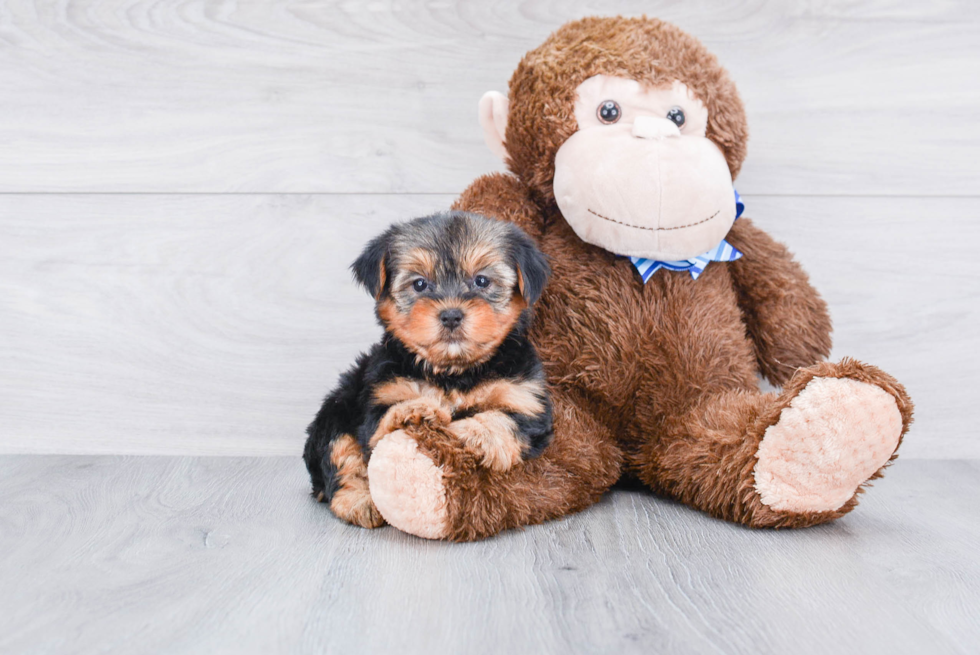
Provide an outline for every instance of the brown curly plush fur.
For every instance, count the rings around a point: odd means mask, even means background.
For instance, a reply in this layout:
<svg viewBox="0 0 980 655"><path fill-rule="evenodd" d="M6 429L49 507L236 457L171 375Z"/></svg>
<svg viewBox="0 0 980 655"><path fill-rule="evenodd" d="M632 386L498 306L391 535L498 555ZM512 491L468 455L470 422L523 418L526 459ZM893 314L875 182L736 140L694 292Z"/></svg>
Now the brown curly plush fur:
<svg viewBox="0 0 980 655"><path fill-rule="evenodd" d="M430 426L421 426L409 430L417 440L420 451L429 456L442 471L450 525L446 538L456 541L469 541L493 535L501 530L539 523L584 509L598 501L602 494L619 479L622 469L622 456L611 433L584 409L590 403L580 394L571 392L552 397L555 439L542 456L502 473L479 466L476 455L446 431Z"/></svg>
<svg viewBox="0 0 980 655"><path fill-rule="evenodd" d="M644 284L629 261L582 241L563 219L552 194L555 152L577 127L573 112L575 87L595 74L618 75L656 84L680 80L709 108L707 136L721 148L735 177L746 154L747 127L742 104L727 74L696 39L657 19L590 18L565 25L524 58L511 79L506 146L512 175L493 174L478 179L463 193L455 208L513 221L534 237L552 262L553 278L538 304L532 338L546 364L555 410L555 440L540 458L502 474L482 469L473 457L433 427L416 430L419 446L444 472L452 539L465 540L486 536L506 528L535 523L588 507L623 474L634 475L658 492L723 519L758 527L803 527L846 515L857 503L857 494L837 510L822 513L777 511L761 503L753 478L759 444L766 430L813 377L845 377L877 385L895 398L906 431L913 408L901 384L876 368L847 359L838 364L818 363L829 354L831 325L826 306L788 251L743 217L726 238L745 255L735 262L710 264L699 279L665 270ZM762 394L758 389L758 373L785 389L779 394Z"/></svg>
<svg viewBox="0 0 980 655"><path fill-rule="evenodd" d="M586 18L565 25L522 59L509 83L510 109L505 137L510 169L544 202L553 202L552 186L555 156L559 148L578 128L573 114L576 87L588 78L600 74L632 78L654 86L679 80L685 83L705 105L709 113L707 136L722 149L734 179L745 157L748 134L743 105L734 84L714 56L694 38L673 25L654 19Z"/></svg>

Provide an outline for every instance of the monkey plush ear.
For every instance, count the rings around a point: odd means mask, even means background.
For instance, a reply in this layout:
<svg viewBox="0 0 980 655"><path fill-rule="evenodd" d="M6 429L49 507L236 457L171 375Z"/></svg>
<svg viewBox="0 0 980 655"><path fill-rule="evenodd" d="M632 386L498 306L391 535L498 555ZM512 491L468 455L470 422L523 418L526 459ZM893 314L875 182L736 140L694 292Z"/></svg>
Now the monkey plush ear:
<svg viewBox="0 0 980 655"><path fill-rule="evenodd" d="M518 289L529 305L534 304L539 298L545 287L550 274L550 267L545 256L528 236L516 226L511 226L513 230L512 237L512 245L515 264L518 280Z"/></svg>
<svg viewBox="0 0 980 655"><path fill-rule="evenodd" d="M368 242L364 250L351 267L355 279L377 300L381 297L387 279L386 268L386 258L391 235L390 230Z"/></svg>
<svg viewBox="0 0 980 655"><path fill-rule="evenodd" d="M505 137L508 116L509 102L507 96L495 91L489 91L482 96L479 105L479 121L484 133L485 142L493 154L506 162L507 156Z"/></svg>

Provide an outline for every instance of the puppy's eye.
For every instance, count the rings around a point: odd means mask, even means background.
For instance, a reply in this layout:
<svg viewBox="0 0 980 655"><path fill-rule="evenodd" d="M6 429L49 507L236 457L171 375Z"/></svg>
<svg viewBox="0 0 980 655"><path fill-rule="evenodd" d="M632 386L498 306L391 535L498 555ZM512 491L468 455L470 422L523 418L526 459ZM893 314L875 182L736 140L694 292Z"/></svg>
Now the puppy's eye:
<svg viewBox="0 0 980 655"><path fill-rule="evenodd" d="M606 100L601 103L597 109L597 117L602 123L609 124L617 123L621 116L621 109L619 104L612 100Z"/></svg>
<svg viewBox="0 0 980 655"><path fill-rule="evenodd" d="M421 292L425 290L428 286L427 281L423 278L417 278L413 283L413 287L416 292Z"/></svg>
<svg viewBox="0 0 980 655"><path fill-rule="evenodd" d="M474 283L476 287L483 288L487 288L490 284L490 279L483 275L477 275L474 279Z"/></svg>
<svg viewBox="0 0 980 655"><path fill-rule="evenodd" d="M675 125L679 128L684 125L686 119L685 115L683 111L680 107L675 106L669 110L666 116L667 119L675 123Z"/></svg>

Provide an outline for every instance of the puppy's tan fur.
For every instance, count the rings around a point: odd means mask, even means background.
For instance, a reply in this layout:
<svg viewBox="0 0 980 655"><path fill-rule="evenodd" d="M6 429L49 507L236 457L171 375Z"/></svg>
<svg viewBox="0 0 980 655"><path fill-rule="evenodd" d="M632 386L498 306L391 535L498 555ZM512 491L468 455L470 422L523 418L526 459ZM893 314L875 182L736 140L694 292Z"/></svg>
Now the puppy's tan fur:
<svg viewBox="0 0 980 655"><path fill-rule="evenodd" d="M498 310L479 298L455 303L426 299L417 300L407 312L399 311L395 302L384 300L378 306L378 314L396 337L411 348L435 373L458 374L467 369L485 362L494 354L503 340L512 329L527 305L519 294L515 294L510 304L504 310ZM468 317L462 328L462 339L456 343L448 343L441 338L440 312L451 307L461 307Z"/></svg>
<svg viewBox="0 0 980 655"><path fill-rule="evenodd" d="M471 417L453 421L447 428L468 447L481 456L482 465L494 471L505 471L520 462L523 448L516 435L517 427L515 421L501 411L493 410L479 413Z"/></svg>
<svg viewBox="0 0 980 655"><path fill-rule="evenodd" d="M530 415L544 411L544 384L538 380L492 380L478 385L467 393L454 390L447 392L425 381L403 378L397 378L376 388L374 394L377 402L392 405L382 420L371 440L372 448L387 434L407 426L418 426L424 423L434 426L445 426L468 447L481 456L484 466L499 471L506 470L520 461L524 446L518 437L517 425L505 412ZM474 415L450 422L451 414L465 412Z"/></svg>
<svg viewBox="0 0 980 655"><path fill-rule="evenodd" d="M336 467L339 486L330 501L330 509L337 516L352 524L367 528L379 527L384 524L384 520L372 501L368 487L367 468L361 449L356 440L351 435L344 435L334 442L330 455L331 463Z"/></svg>

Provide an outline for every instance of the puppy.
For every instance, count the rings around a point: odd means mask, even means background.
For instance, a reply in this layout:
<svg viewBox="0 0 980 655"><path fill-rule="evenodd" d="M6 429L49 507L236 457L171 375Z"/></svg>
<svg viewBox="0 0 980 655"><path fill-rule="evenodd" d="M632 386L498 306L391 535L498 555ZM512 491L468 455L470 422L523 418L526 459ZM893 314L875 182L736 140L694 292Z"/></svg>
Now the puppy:
<svg viewBox="0 0 980 655"><path fill-rule="evenodd" d="M376 299L376 315L385 332L380 343L361 356L326 399L309 429L304 456L317 500L328 503L338 517L362 527L377 527L385 523L368 494L367 461L374 446L390 432L424 423L453 433L489 470L505 471L523 459L538 456L552 439L552 409L540 360L526 335L531 317L530 308L541 294L550 271L546 260L527 235L512 224L461 212L447 212L395 225L369 243L352 268L355 277Z"/></svg>

